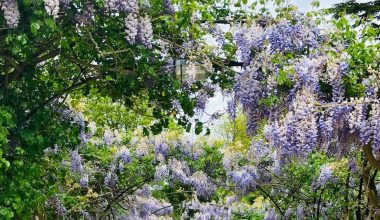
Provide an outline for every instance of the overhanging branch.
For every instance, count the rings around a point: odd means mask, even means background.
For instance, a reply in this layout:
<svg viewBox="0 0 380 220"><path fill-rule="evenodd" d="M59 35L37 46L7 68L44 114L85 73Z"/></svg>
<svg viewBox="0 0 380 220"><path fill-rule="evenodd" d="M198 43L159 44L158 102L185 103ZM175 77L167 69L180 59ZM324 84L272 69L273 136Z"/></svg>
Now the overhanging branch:
<svg viewBox="0 0 380 220"><path fill-rule="evenodd" d="M371 145L370 144L367 144L363 145L363 151L367 159L372 167L378 170L380 170L380 163L374 156L372 152L372 150L373 150Z"/></svg>
<svg viewBox="0 0 380 220"><path fill-rule="evenodd" d="M18 129L19 128L25 125L25 123L29 121L33 115L37 113L40 109L44 107L56 99L67 93L69 93L82 86L88 84L93 81L94 81L99 78L97 77L93 77L84 80L69 87L57 93L56 93L48 99L43 102L36 107L31 110L17 125Z"/></svg>

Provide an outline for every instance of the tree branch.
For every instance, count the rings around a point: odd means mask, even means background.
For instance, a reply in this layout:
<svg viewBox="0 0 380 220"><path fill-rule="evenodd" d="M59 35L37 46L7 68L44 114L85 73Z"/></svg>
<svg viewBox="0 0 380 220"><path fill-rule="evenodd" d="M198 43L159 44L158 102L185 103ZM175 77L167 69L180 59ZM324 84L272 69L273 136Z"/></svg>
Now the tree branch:
<svg viewBox="0 0 380 220"><path fill-rule="evenodd" d="M380 162L377 160L376 159L373 154L372 151L373 150L371 145L370 144L367 144L363 145L363 151L366 157L366 158L372 167L378 170L380 170Z"/></svg>
<svg viewBox="0 0 380 220"><path fill-rule="evenodd" d="M35 65L39 63L55 57L60 54L60 49L55 49L57 50L54 50L47 54L43 55L40 56L35 59L34 58L33 64Z"/></svg>
<svg viewBox="0 0 380 220"><path fill-rule="evenodd" d="M54 100L65 94L73 91L78 88L91 82L99 78L95 77L92 77L94 78L89 78L71 86L55 94L33 109L17 124L18 129L19 128L25 125L26 122L30 120L31 117L35 114L42 108Z"/></svg>
<svg viewBox="0 0 380 220"><path fill-rule="evenodd" d="M259 186L257 186L257 189L262 192L265 196L271 200L271 201L275 206L283 217L284 213L280 206L278 204L264 189Z"/></svg>
<svg viewBox="0 0 380 220"><path fill-rule="evenodd" d="M160 211L170 207L172 207L172 205L168 205L170 206L166 206L156 210L150 214L155 214Z"/></svg>

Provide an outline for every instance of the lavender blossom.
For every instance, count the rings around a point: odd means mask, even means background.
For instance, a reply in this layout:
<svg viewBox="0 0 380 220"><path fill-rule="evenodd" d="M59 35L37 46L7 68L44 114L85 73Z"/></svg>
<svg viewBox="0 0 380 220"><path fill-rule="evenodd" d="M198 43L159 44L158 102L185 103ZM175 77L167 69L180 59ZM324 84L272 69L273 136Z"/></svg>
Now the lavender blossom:
<svg viewBox="0 0 380 220"><path fill-rule="evenodd" d="M237 103L235 99L231 99L233 100L228 101L227 106L227 111L233 122L234 120L235 122L236 117L237 105Z"/></svg>
<svg viewBox="0 0 380 220"><path fill-rule="evenodd" d="M297 219L304 219L305 215L304 214L304 207L301 205L300 205L297 207L296 214Z"/></svg>
<svg viewBox="0 0 380 220"><path fill-rule="evenodd" d="M82 173L84 170L82 164L82 159L78 152L78 150L73 150L75 151L71 151L70 156L71 154L71 169L73 172Z"/></svg>
<svg viewBox="0 0 380 220"><path fill-rule="evenodd" d="M261 49L264 45L265 35L263 32L263 29L258 26L254 25L250 26L245 25L238 29L238 30L234 36L234 39L239 50L239 54L244 63L248 64L251 60L251 51L253 50L257 50Z"/></svg>
<svg viewBox="0 0 380 220"><path fill-rule="evenodd" d="M50 202L55 209L57 213L60 217L62 217L67 213L67 209L63 206L58 197L54 196L54 197L50 199Z"/></svg>
<svg viewBox="0 0 380 220"><path fill-rule="evenodd" d="M284 212L283 220L287 220L291 219L291 215L293 211L293 209L289 207L289 209L288 207L285 213Z"/></svg>
<svg viewBox="0 0 380 220"><path fill-rule="evenodd" d="M189 176L190 174L190 170L186 163L184 163L174 158L170 160L169 165L169 169L170 169L172 174L173 180L178 181L179 181L185 184L189 184L190 182Z"/></svg>
<svg viewBox="0 0 380 220"><path fill-rule="evenodd" d="M149 17L147 15L143 17L140 17L140 21L138 26L138 30L137 39L138 39L140 43L144 44L147 48L151 48L152 47L153 35L153 30L151 22Z"/></svg>
<svg viewBox="0 0 380 220"><path fill-rule="evenodd" d="M133 45L134 43L135 45L137 35L138 33L138 19L136 14L128 14L126 18L125 19L125 29L126 37L125 37L129 44Z"/></svg>
<svg viewBox="0 0 380 220"><path fill-rule="evenodd" d="M175 12L175 10L171 2L171 0L163 0L163 5L165 14L169 15L173 15Z"/></svg>
<svg viewBox="0 0 380 220"><path fill-rule="evenodd" d="M156 181L160 181L168 177L169 175L169 170L167 165L165 164L160 164L160 165L156 167L155 176L154 174L155 178Z"/></svg>
<svg viewBox="0 0 380 220"><path fill-rule="evenodd" d="M332 168L328 166L325 166L321 168L319 179L319 183L321 186L325 186L329 180L330 181L333 177L333 172Z"/></svg>
<svg viewBox="0 0 380 220"><path fill-rule="evenodd" d="M373 153L374 155L379 156L380 154L380 105L377 101L376 103L372 104L371 108L369 122L370 120L370 125L373 136L373 144L372 142Z"/></svg>
<svg viewBox="0 0 380 220"><path fill-rule="evenodd" d="M202 92L202 91L197 95L196 99L196 103L195 107L199 110L197 111L201 111L205 110L207 102L208 102L209 95L205 92Z"/></svg>
<svg viewBox="0 0 380 220"><path fill-rule="evenodd" d="M139 9L139 7L138 0L120 0L119 5L120 3L120 10L124 11L128 13L138 13Z"/></svg>
<svg viewBox="0 0 380 220"><path fill-rule="evenodd" d="M11 28L16 28L18 25L20 18L20 14L18 4L19 3L15 0L5 0L1 2L0 6L2 11L3 11L4 17L8 26Z"/></svg>
<svg viewBox="0 0 380 220"><path fill-rule="evenodd" d="M88 187L89 179L89 175L87 174L83 174L80 180L80 186L83 188Z"/></svg>
<svg viewBox="0 0 380 220"><path fill-rule="evenodd" d="M169 150L170 149L168 144L161 138L157 138L155 141L154 146L154 151L156 156L158 155L162 155L164 159L165 158L168 156Z"/></svg>
<svg viewBox="0 0 380 220"><path fill-rule="evenodd" d="M120 130L114 130L113 134L114 138L113 141L114 139L114 144L117 146L119 146L121 143L123 139L122 134L118 131Z"/></svg>
<svg viewBox="0 0 380 220"><path fill-rule="evenodd" d="M89 3L84 7L81 12L78 12L75 18L79 26L88 26L92 24L94 19L94 17L95 7L93 3Z"/></svg>
<svg viewBox="0 0 380 220"><path fill-rule="evenodd" d="M110 129L106 129L104 133L103 139L105 144L108 146L111 146L114 142L114 134Z"/></svg>
<svg viewBox="0 0 380 220"><path fill-rule="evenodd" d="M124 165L130 163L131 161L131 157L130 153L128 149L124 147L123 147L119 149L118 150L115 155L114 158L115 161L120 159L120 160Z"/></svg>
<svg viewBox="0 0 380 220"><path fill-rule="evenodd" d="M48 14L53 16L55 20L58 16L59 8L59 4L60 4L59 0L44 0L45 5L45 9L47 13Z"/></svg>
<svg viewBox="0 0 380 220"><path fill-rule="evenodd" d="M115 188L119 178L118 178L117 174L111 171L108 171L104 179L104 184L109 187L113 189Z"/></svg>
<svg viewBox="0 0 380 220"><path fill-rule="evenodd" d="M201 171L196 171L190 178L191 184L193 185L196 191L197 196L201 197L199 198L204 198L208 199L209 198L215 193L216 189L216 188L207 175Z"/></svg>
<svg viewBox="0 0 380 220"><path fill-rule="evenodd" d="M174 62L175 62L172 57L169 57L166 59L166 63L164 67L165 72L168 73L173 74L175 71L175 66Z"/></svg>
<svg viewBox="0 0 380 220"><path fill-rule="evenodd" d="M274 209L272 209L272 208L268 210L265 215L264 220L279 220L279 218L275 212Z"/></svg>
<svg viewBox="0 0 380 220"><path fill-rule="evenodd" d="M230 171L229 176L231 180L235 185L236 190L240 191L244 194L248 193L249 191L257 189L256 188L256 181L258 178L256 170L252 167L243 167L239 170L235 171Z"/></svg>

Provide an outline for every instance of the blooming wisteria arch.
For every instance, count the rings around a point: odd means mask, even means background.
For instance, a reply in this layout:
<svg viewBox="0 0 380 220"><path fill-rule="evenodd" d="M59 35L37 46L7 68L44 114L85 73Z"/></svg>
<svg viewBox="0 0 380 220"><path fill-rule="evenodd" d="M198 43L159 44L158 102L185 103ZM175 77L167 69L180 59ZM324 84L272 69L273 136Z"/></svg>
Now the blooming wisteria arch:
<svg viewBox="0 0 380 220"><path fill-rule="evenodd" d="M375 183L379 163L380 147L380 104L378 99L379 47L374 40L373 31L367 26L361 26L361 35L343 18L334 23L325 22L333 27L332 31L319 24L318 14L300 14L285 7L277 17L263 16L250 17L242 22L231 21L233 31L229 33L206 27L210 21L198 21L200 15L183 13L184 19L176 17L176 9L169 0L160 1L163 19L156 23L177 19L179 26L187 22L192 24L180 30L192 29L177 41L168 36L169 40L154 34L154 30L168 35L166 27L158 28L149 16L149 2L133 0L123 1L105 0L104 5L88 2L84 5L50 0L42 3L46 14L57 21L65 15L60 13L71 7L76 6L72 41L59 40L59 46L65 46L64 53L60 50L38 54L36 60L21 62L13 62L15 58L4 57L15 72L34 65L42 68L40 76L61 69L44 69L43 57L61 58L70 73L77 70L81 73L75 78L67 77L74 82L92 80L98 85L83 91L83 96L97 92L116 97L117 101L125 99L131 108L137 107L129 103L140 95L148 98L148 117L161 120L161 127L151 126L158 133L169 126L169 115L190 131L192 127L181 114L195 115L193 108L199 111L205 108L208 97L216 90L212 84L234 72L228 66L229 62L241 65L242 71L236 74L233 87L233 97L228 110L234 120L237 116L237 105L241 106L246 116L247 130L252 139L250 149L209 141L195 143L176 133L144 137L140 134L123 130L112 121L99 125L76 109L66 106L65 90L50 97L35 109L21 109L22 114L28 113L21 122L30 121L30 114L52 102L53 112L61 117L57 124L69 124L64 130L71 133L66 140L68 148L56 146L45 149L44 162L58 164L51 173L43 174L54 186L45 205L48 215L64 218L167 219L175 218L190 219L215 219L252 218L279 219L342 218L351 215L344 207L353 207L349 198L357 196L360 216L363 197L368 199L366 216L379 217L379 201ZM207 83L191 80L178 83L167 72L173 73L173 55L201 63L212 75ZM1 6L7 25L16 31L23 19L16 0L3 0ZM87 31L100 10L100 19L116 19L117 22L101 23L105 27L98 36ZM218 39L218 50L210 53L208 47L200 36L206 36L208 31ZM27 37L37 35L41 23L36 22L26 28L32 30ZM32 135L28 131L20 134L24 144L29 144ZM344 201L330 199L337 194L345 194ZM261 213L254 208L253 201L256 206L261 201ZM123 25L121 35L112 32ZM68 88L69 93L75 89L79 83ZM55 65L56 59L51 59L50 67ZM205 20L211 15L203 11ZM187 40L194 35L200 39ZM198 122L195 129L202 132ZM22 36L14 38L22 43ZM13 160L13 152L6 156ZM325 197L324 191L331 193L329 197ZM117 89L102 90L107 86ZM46 19L51 28L55 25ZM57 85L47 80L47 85ZM18 75L9 78L16 81ZM221 68L230 70L222 73ZM80 47L89 44L90 48ZM366 157L359 156L362 151ZM100 73L93 78L94 72Z"/></svg>
<svg viewBox="0 0 380 220"><path fill-rule="evenodd" d="M336 158L349 157L355 162L354 154L363 151L370 164L365 170L378 169L379 149L378 145L379 125L379 110L378 90L376 80L379 73L379 49L374 37L370 38L359 38L353 29L351 37L341 36L346 34L339 25L349 28L347 20L337 22L338 26L333 30L339 33L336 35L322 30L309 17L295 13L289 18L272 19L272 23L263 27L256 24L242 26L235 36L240 57L246 64L242 72L236 76L234 88L234 98L229 105L232 113L236 112L236 103L240 103L247 116L247 131L254 136L251 146L255 159L259 161L268 158L273 161L272 170L280 176L282 167L295 160L304 160L311 152L322 152ZM370 60L366 69L359 73L353 61L356 54L352 50L353 44L365 44L363 50L373 51L373 56ZM333 177L331 168L327 166L321 169L319 181L321 185ZM378 197L372 185L367 192L372 198L371 208L378 207ZM361 86L361 90L352 92L352 83L356 87ZM372 212L372 216L378 216L377 210ZM378 70L373 71L372 66Z"/></svg>

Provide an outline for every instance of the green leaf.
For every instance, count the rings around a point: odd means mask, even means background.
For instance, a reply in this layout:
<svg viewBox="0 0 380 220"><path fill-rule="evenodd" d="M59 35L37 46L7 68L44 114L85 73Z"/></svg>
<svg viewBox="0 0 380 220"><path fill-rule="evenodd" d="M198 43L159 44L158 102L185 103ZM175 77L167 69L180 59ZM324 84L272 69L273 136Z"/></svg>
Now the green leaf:
<svg viewBox="0 0 380 220"><path fill-rule="evenodd" d="M31 24L31 31L33 35L37 35L38 33L38 29L39 31L40 27L39 23L35 22Z"/></svg>
<svg viewBox="0 0 380 220"><path fill-rule="evenodd" d="M311 4L313 7L317 7L317 9L320 5L320 4L319 0L313 0L311 3Z"/></svg>
<svg viewBox="0 0 380 220"><path fill-rule="evenodd" d="M57 28L56 24L54 20L50 18L46 18L48 19L45 19L45 23L47 26L53 30L55 30Z"/></svg>
<svg viewBox="0 0 380 220"><path fill-rule="evenodd" d="M14 214L11 209L7 208L0 208L0 216L2 216L6 219L12 219L14 216Z"/></svg>
<svg viewBox="0 0 380 220"><path fill-rule="evenodd" d="M198 135L203 131L203 123L201 122L196 122L195 127L195 134Z"/></svg>

